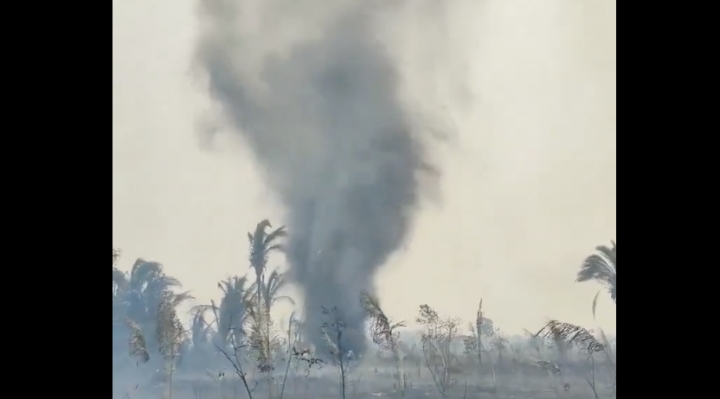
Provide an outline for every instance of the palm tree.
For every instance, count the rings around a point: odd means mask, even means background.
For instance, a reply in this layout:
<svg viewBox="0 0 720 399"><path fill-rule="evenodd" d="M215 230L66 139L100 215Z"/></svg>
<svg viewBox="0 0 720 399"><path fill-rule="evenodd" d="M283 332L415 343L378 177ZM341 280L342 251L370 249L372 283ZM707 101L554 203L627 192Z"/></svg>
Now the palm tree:
<svg viewBox="0 0 720 399"><path fill-rule="evenodd" d="M289 282L286 277L285 273L281 273L274 269L269 276L264 281L262 287L258 288L258 284L257 281L253 283L250 289L251 292L260 292L265 313L269 313L273 305L278 301L286 301L293 305L295 304L294 300L290 297L286 295L279 295L279 293Z"/></svg>
<svg viewBox="0 0 720 399"><path fill-rule="evenodd" d="M216 314L219 342L224 345L228 344L231 332L235 343L239 346L240 339L244 332L243 326L246 319L248 305L252 294L251 290L246 289L247 279L244 275L243 277L234 276L222 281L218 283L218 287L224 292L218 308L213 301L212 308Z"/></svg>
<svg viewBox="0 0 720 399"><path fill-rule="evenodd" d="M268 234L265 229L272 227L270 221L266 219L256 225L254 233L248 233L248 238L250 247L249 254L250 265L255 271L257 284L256 289L256 300L258 305L262 299L262 290L261 288L265 286L264 281L264 274L270 252L282 250L283 246L276 242L278 239L287 236L287 232L284 226L282 226Z"/></svg>
<svg viewBox="0 0 720 399"><path fill-rule="evenodd" d="M123 353L125 346L125 333L129 333L125 320L127 313L127 304L125 300L125 294L127 291L127 286L128 282L125 274L113 266L113 298L112 302L113 332L113 353Z"/></svg>
<svg viewBox="0 0 720 399"><path fill-rule="evenodd" d="M594 280L602 284L607 287L614 302L616 301L616 243L611 240L612 248L602 245L595 248L600 254L594 254L586 258L582 265L575 281L580 282Z"/></svg>
<svg viewBox="0 0 720 399"><path fill-rule="evenodd" d="M403 320L394 324L381 308L378 298L365 291L361 291L360 296L360 302L365 312L366 317L371 321L370 330L373 342L385 350L389 350L393 357L395 365L397 389L400 391L400 396L404 397L406 388L405 373L402 360L400 353L398 328L406 326Z"/></svg>
<svg viewBox="0 0 720 399"><path fill-rule="evenodd" d="M124 273L117 268L117 264L120 256L120 250L113 249L113 296L112 305L113 327L112 333L113 343L113 353L124 353L126 346L126 336L123 332L132 333L127 327L127 323L124 322L126 314L125 292L127 292L129 282L125 273Z"/></svg>
<svg viewBox="0 0 720 399"><path fill-rule="evenodd" d="M124 298L123 298L129 287L129 281L125 273L121 271L117 268L117 262L119 261L120 251L113 249L113 271L112 269L113 276L113 319L115 320L119 317L124 317L122 310L124 303Z"/></svg>
<svg viewBox="0 0 720 399"><path fill-rule="evenodd" d="M157 308L166 296L172 293L172 289L183 285L176 278L166 275L163 270L163 266L157 262L146 261L138 258L132 267L126 281L127 290L125 291L127 307L128 317L141 324L155 320ZM188 291L176 294L171 294L170 299L171 303L176 307L180 304L192 298Z"/></svg>
<svg viewBox="0 0 720 399"><path fill-rule="evenodd" d="M119 303L123 294L128 291L129 283L128 278L124 272L120 271L117 267L121 254L121 250L113 248L113 267L112 271L113 275L113 304Z"/></svg>
<svg viewBox="0 0 720 399"><path fill-rule="evenodd" d="M194 349L198 349L205 345L209 340L209 336L212 328L205 318L205 309L195 307L193 310L193 316L190 330L192 343Z"/></svg>
<svg viewBox="0 0 720 399"><path fill-rule="evenodd" d="M180 283L177 279L165 274L160 263L138 259L132 266L130 273L124 273L113 266L113 316L119 331L125 329L126 325L125 320L129 319L136 323L147 338L151 336L150 332L156 329L156 318L158 306L164 301L175 308L186 301L192 299L190 292L174 293L172 288L181 287ZM155 349L159 343L150 340L151 351Z"/></svg>

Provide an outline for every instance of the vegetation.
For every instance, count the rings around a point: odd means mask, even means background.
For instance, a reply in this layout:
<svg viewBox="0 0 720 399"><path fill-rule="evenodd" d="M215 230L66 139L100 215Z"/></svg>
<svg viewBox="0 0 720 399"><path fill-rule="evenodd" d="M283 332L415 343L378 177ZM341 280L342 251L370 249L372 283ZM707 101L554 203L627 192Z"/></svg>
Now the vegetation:
<svg viewBox="0 0 720 399"><path fill-rule="evenodd" d="M282 239L288 234L284 226L272 231L270 221L262 220L248 236L251 276L232 276L218 283L220 301L189 307L188 329L182 323L183 306L192 298L178 280L166 274L160 263L137 259L127 274L117 269L121 251L113 250L113 351L116 368L145 370L138 376L153 375L149 381L140 381L135 385L151 391L154 386L170 399L180 391L172 388L181 380L202 381L201 375L210 375L214 395L224 398L228 388L242 387L234 397L281 399L290 393L293 397L320 397L308 391L313 384L305 383L305 393L299 392L301 379L324 378L325 363L314 356L314 348L303 341L300 328L302 321L292 315L285 325L272 319L273 307L282 301L295 305L295 301L282 293L289 283L285 273L267 268L270 255L283 250ZM473 322L464 331L461 319L442 316L428 304L420 305L416 322L422 328L418 335L409 331L403 321L393 321L382 308L378 298L367 292L359 292L359 300L367 317L368 335L377 348L377 353L367 353L364 359L355 359L343 350L345 329L341 309L331 307L323 310L326 321L318 327L325 338L338 377L337 390L327 397L352 398L354 389L369 367L379 376L388 374L394 382L376 387L370 382L363 383L388 395L402 398L428 394L430 386L441 398L502 397L501 386L525 387L530 376L551 385L555 396L565 398L578 388L571 388L573 380L581 380L596 399L615 395L615 349L601 329L597 333L579 326L552 320L535 333L528 332L522 340L507 336L486 316L481 299ZM616 246L612 241L612 248L601 246L581 264L576 281L596 281L606 286L614 302L616 297ZM416 366L417 374L408 373L405 368L407 364ZM612 384L609 394L604 387Z"/></svg>
<svg viewBox="0 0 720 399"><path fill-rule="evenodd" d="M449 318L443 319L429 305L425 304L420 306L419 316L416 320L424 329L421 335L422 351L426 366L439 393L443 398L447 397L448 391L454 379L452 377L452 365L458 361L453 350L452 344L459 335L459 320L455 318Z"/></svg>
<svg viewBox="0 0 720 399"><path fill-rule="evenodd" d="M404 397L406 387L406 379L402 356L400 352L399 334L398 329L406 325L403 321L393 323L380 306L380 302L377 298L366 292L360 292L360 300L362 305L370 322L370 331L371 337L374 343L384 350L389 351L392 355L395 366L395 389L399 392L401 397Z"/></svg>
<svg viewBox="0 0 720 399"><path fill-rule="evenodd" d="M616 302L616 244L611 240L612 248L602 245L595 248L600 253L591 255L585 259L577 276L577 281L582 282L594 280L605 286L608 290L613 301ZM600 291L594 298L592 307L594 316L598 298Z"/></svg>

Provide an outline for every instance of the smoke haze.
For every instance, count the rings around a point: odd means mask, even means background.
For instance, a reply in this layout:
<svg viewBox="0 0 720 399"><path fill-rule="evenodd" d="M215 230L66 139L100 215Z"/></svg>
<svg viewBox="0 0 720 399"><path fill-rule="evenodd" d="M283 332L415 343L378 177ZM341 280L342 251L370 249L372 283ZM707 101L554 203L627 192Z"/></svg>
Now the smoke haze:
<svg viewBox="0 0 720 399"><path fill-rule="evenodd" d="M481 296L487 312L498 326L512 333L538 327L547 316L592 326L591 301L599 286L572 282L584 255L615 237L615 3L606 1L361 1L254 1L211 2L220 12L205 9L198 19L197 4L164 0L130 1L114 4L114 216L114 245L123 248L127 268L137 256L159 260L203 303L217 297L216 282L227 275L247 272L245 234L266 216L277 225L285 221L295 238L289 260L299 282L327 287L315 300L358 297L351 290L375 285L388 314L412 321L420 303L429 303L442 313L470 319ZM423 184L416 181L423 160L422 143L441 172L439 205L416 208ZM224 108L224 123L202 124L219 132L215 145L223 151L202 151L195 130L209 108L207 86ZM608 332L615 330L614 305L600 299L598 321ZM439 131L452 138L447 146L426 137ZM194 79L204 67L209 74L201 85ZM231 139L231 130L243 133L243 140ZM393 140L379 146L375 140L389 137ZM388 259L395 247L406 245Z"/></svg>

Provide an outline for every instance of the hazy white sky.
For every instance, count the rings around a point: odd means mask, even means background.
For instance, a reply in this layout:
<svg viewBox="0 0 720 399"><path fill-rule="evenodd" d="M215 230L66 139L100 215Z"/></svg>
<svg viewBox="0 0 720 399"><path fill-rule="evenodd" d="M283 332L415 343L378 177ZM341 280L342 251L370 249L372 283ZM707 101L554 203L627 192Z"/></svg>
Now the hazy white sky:
<svg viewBox="0 0 720 399"><path fill-rule="evenodd" d="M395 16L391 38L406 86L406 96L422 106L440 110L433 115L456 129L449 144L436 144L435 155L442 172L439 203L427 203L419 214L410 242L377 276L378 291L388 313L399 319L414 319L418 305L426 302L444 314L471 319L481 297L488 316L509 333L537 329L549 317L615 331L615 308L607 294L600 297L597 323L592 320L591 302L600 285L573 282L581 261L599 244L608 244L616 236L615 0L462 0L446 2L443 24L433 24L428 13L415 6ZM240 143L227 140L208 150L196 131L210 105L192 73L191 59L197 31L194 2L187 0L126 0L113 2L113 235L114 246L124 249L120 267L128 269L137 256L162 262L202 303L219 297L216 283L225 276L247 273L247 233L263 217L281 225L283 213L264 184L248 150ZM270 264L282 265L280 257Z"/></svg>

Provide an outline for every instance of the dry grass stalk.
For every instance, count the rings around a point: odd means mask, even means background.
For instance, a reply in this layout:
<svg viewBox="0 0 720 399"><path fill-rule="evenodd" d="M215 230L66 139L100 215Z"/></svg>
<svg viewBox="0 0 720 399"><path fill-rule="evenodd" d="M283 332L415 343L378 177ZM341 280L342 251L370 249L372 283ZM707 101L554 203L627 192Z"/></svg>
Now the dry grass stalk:
<svg viewBox="0 0 720 399"><path fill-rule="evenodd" d="M475 336L477 344L477 350L478 364L482 364L482 343L481 339L482 335L483 316L482 305L482 298L479 303L478 309L476 313L475 332Z"/></svg>
<svg viewBox="0 0 720 399"><path fill-rule="evenodd" d="M156 315L156 335L159 352L167 359L173 359L178 356L182 343L186 336L185 331L175 309L175 301L170 295L166 295L159 303Z"/></svg>
<svg viewBox="0 0 720 399"><path fill-rule="evenodd" d="M130 356L138 359L140 363L145 363L149 361L150 357L149 353L147 349L147 344L145 339L140 328L136 322L130 319L126 319L126 323L130 330L129 349L130 347Z"/></svg>
<svg viewBox="0 0 720 399"><path fill-rule="evenodd" d="M173 376L175 369L175 362L180 353L180 348L186 337L186 333L178 316L176 311L177 301L177 296L169 295L165 295L158 305L156 316L156 336L158 344L158 350L163 357L166 363L166 370L168 378L168 398L172 399L173 387Z"/></svg>

